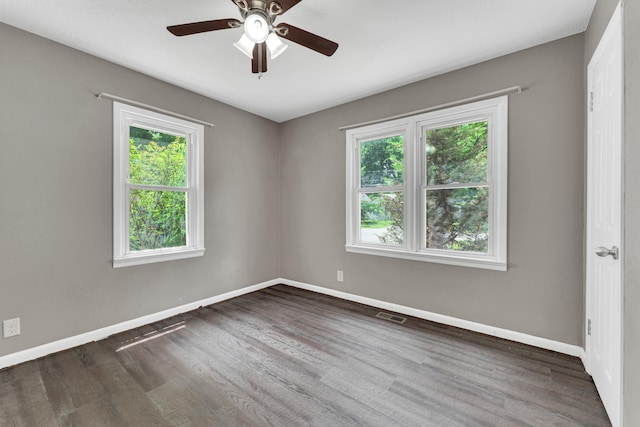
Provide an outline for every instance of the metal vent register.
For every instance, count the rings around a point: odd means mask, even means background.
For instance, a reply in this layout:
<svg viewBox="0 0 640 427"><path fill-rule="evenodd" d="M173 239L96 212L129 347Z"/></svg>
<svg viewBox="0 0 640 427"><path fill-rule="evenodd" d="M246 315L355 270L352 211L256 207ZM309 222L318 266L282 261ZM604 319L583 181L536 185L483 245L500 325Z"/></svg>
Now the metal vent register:
<svg viewBox="0 0 640 427"><path fill-rule="evenodd" d="M407 319L404 317L383 312L379 312L376 316L376 317L380 318L394 322L401 324L403 324Z"/></svg>

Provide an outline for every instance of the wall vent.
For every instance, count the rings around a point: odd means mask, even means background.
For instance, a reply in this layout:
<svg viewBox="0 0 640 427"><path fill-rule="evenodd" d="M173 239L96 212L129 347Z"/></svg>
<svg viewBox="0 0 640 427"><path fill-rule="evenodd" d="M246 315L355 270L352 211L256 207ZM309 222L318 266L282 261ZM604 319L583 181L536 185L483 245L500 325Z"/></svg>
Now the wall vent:
<svg viewBox="0 0 640 427"><path fill-rule="evenodd" d="M404 317L388 313L383 312L379 312L376 316L376 317L394 322L396 323L403 324L407 319Z"/></svg>

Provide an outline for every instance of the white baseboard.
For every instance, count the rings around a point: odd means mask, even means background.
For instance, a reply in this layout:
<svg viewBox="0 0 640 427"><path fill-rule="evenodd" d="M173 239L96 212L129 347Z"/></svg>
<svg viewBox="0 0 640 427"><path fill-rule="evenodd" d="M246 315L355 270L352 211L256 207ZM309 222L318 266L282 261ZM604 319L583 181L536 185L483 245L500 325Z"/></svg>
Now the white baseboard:
<svg viewBox="0 0 640 427"><path fill-rule="evenodd" d="M581 347L517 332L426 311L331 289L283 278L279 278L173 308L77 335L0 357L0 369L15 365L88 343L106 338L111 335L139 327L199 308L269 287L278 284L283 284L324 294L347 300L356 302L411 316L494 336L538 347L581 358L585 365L585 352Z"/></svg>
<svg viewBox="0 0 640 427"><path fill-rule="evenodd" d="M279 279L261 283L201 300L137 318L106 327L80 334L0 357L0 369L15 365L78 346L91 342L103 339L114 334L122 332L142 326L174 316L183 313L194 310L200 307L209 305L269 287L283 282Z"/></svg>
<svg viewBox="0 0 640 427"><path fill-rule="evenodd" d="M305 283L286 279L279 279L275 281L290 286L308 290L367 305L443 324L473 331L505 339L538 347L581 358L584 365L585 353L582 347L509 330L448 316L431 312L348 293Z"/></svg>

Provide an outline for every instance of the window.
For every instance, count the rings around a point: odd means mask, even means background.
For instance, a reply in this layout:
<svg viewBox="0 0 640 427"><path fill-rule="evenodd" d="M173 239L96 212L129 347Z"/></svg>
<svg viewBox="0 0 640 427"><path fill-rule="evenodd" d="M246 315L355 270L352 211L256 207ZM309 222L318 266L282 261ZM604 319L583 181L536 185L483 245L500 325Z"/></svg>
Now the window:
<svg viewBox="0 0 640 427"><path fill-rule="evenodd" d="M128 105L114 102L114 253L113 266L118 267L200 256L204 254L203 147L204 129L201 125Z"/></svg>
<svg viewBox="0 0 640 427"><path fill-rule="evenodd" d="M347 131L347 251L352 252L499 270L507 270L507 122L508 100L506 96L353 129Z"/></svg>

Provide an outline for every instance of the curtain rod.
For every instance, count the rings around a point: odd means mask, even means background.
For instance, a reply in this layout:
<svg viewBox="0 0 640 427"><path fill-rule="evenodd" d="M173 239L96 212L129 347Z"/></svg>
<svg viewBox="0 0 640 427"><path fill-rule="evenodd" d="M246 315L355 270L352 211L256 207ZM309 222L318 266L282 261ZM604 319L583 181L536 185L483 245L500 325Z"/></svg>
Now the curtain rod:
<svg viewBox="0 0 640 427"><path fill-rule="evenodd" d="M515 86L507 88L459 100L450 102L427 108L380 119L349 125L342 126L338 128L339 131L343 131L360 127L384 122L392 120L399 119L416 115L459 105L471 102L483 100L495 97L517 93L521 93L524 89L520 86Z"/></svg>
<svg viewBox="0 0 640 427"><path fill-rule="evenodd" d="M103 92L95 95L99 99L107 99L120 102L139 107L147 109L179 118L184 119L198 123L213 128L216 126L212 123L208 122L160 108L128 99L124 98L114 95Z"/></svg>

